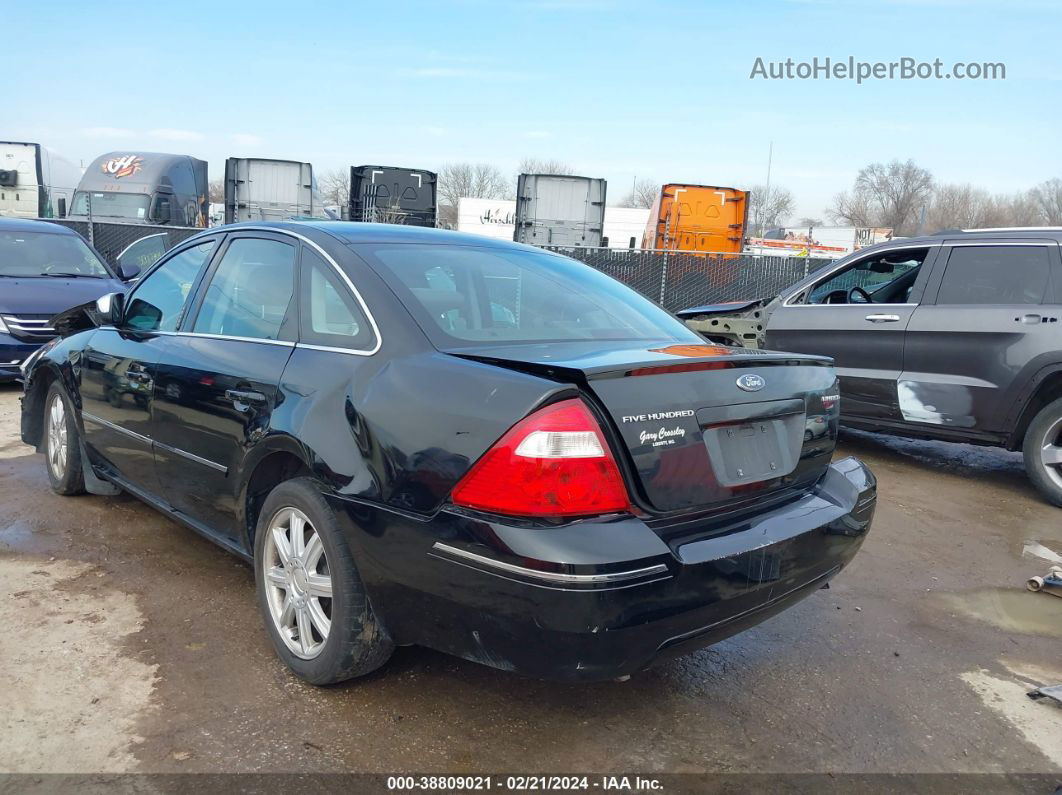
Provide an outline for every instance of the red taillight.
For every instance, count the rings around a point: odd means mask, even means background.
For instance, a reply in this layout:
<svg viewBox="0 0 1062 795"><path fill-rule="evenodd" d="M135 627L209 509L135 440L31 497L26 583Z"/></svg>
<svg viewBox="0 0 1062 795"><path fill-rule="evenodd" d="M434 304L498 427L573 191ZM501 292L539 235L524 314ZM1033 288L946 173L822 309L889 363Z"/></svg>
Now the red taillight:
<svg viewBox="0 0 1062 795"><path fill-rule="evenodd" d="M584 516L630 510L630 503L620 471L596 420L580 399L569 399L548 406L521 420L481 457L454 489L451 500L457 505L505 515L555 517Z"/></svg>

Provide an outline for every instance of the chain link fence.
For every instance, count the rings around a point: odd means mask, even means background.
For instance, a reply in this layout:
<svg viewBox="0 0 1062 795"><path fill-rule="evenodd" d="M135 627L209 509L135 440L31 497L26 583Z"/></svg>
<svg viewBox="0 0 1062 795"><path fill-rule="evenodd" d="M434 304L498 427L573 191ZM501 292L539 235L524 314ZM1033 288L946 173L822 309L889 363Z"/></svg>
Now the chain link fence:
<svg viewBox="0 0 1062 795"><path fill-rule="evenodd" d="M676 311L700 305L772 297L812 272L835 261L827 258L792 257L745 254L546 246L545 248L583 262L628 285L670 311Z"/></svg>
<svg viewBox="0 0 1062 795"><path fill-rule="evenodd" d="M750 254L546 246L544 248L583 262L628 285L670 311L677 311L698 305L772 297L812 272L835 261L827 258L791 257ZM113 267L121 261L146 269L176 244L203 230L199 228L60 219L41 219L71 228L88 240Z"/></svg>
<svg viewBox="0 0 1062 795"><path fill-rule="evenodd" d="M163 253L182 241L204 230L200 228L163 225L151 225L63 219L40 219L47 222L59 224L75 231L92 244L111 266L117 266L121 256L123 262L135 264L143 270L159 259Z"/></svg>

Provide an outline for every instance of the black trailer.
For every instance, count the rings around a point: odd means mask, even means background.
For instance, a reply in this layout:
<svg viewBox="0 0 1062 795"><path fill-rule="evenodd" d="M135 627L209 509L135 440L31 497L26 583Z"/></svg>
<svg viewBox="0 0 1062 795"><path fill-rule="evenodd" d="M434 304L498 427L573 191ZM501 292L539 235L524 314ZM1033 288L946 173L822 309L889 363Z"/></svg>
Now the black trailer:
<svg viewBox="0 0 1062 795"><path fill-rule="evenodd" d="M437 214L437 174L428 170L365 165L351 167L349 210L349 220L435 227Z"/></svg>

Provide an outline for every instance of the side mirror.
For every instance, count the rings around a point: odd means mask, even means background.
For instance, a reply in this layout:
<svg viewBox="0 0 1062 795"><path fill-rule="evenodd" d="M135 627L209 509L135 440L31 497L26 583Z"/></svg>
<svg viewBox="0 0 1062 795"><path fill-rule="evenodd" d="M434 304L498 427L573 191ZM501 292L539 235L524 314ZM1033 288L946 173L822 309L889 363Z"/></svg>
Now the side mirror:
<svg viewBox="0 0 1062 795"><path fill-rule="evenodd" d="M141 271L139 265L129 262L122 262L120 260L117 269L117 274L122 281L131 281L137 277L138 277Z"/></svg>
<svg viewBox="0 0 1062 795"><path fill-rule="evenodd" d="M123 293L110 293L99 297L96 301L96 313L98 317L99 325L119 325L121 321L124 308L124 301L125 297Z"/></svg>

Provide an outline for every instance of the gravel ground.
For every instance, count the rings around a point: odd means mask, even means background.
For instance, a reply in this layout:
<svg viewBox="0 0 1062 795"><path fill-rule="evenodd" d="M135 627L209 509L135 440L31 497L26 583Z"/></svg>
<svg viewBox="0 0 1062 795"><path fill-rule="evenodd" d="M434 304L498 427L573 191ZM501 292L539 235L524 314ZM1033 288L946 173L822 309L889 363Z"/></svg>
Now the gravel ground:
<svg viewBox="0 0 1062 795"><path fill-rule="evenodd" d="M256 611L251 568L128 496L61 498L49 492L42 457L18 442L18 388L0 385L0 599L6 607L7 631L0 635L0 772L165 772L268 771L307 772L834 772L1061 772L1062 708L1023 695L1032 686L1062 682L1062 599L1023 591L1024 579L1047 570L1050 556L1062 553L1062 512L1040 501L1021 473L1020 456L994 450L847 433L837 454L863 457L879 477L881 496L875 526L856 561L825 591L738 637L623 682L575 686L532 681L419 648L402 648L382 671L352 683L320 690L297 681L275 658Z"/></svg>

